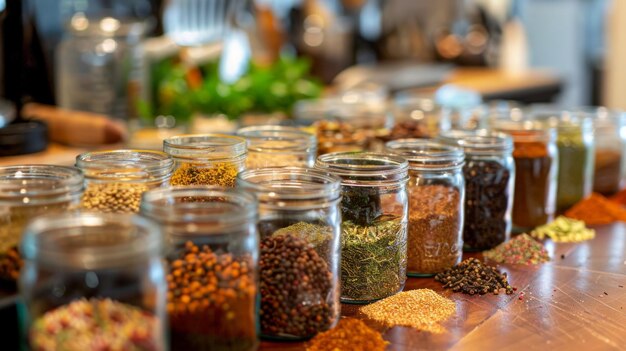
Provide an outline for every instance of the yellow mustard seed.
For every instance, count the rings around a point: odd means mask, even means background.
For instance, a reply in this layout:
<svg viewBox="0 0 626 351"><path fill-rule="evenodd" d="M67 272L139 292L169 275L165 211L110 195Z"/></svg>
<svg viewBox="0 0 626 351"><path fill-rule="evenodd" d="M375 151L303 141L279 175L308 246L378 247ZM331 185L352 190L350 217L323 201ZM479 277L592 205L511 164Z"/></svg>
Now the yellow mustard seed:
<svg viewBox="0 0 626 351"><path fill-rule="evenodd" d="M238 170L235 164L226 162L212 164L207 167L190 164L184 164L174 172L169 183L172 185L214 185L226 187L234 187Z"/></svg>

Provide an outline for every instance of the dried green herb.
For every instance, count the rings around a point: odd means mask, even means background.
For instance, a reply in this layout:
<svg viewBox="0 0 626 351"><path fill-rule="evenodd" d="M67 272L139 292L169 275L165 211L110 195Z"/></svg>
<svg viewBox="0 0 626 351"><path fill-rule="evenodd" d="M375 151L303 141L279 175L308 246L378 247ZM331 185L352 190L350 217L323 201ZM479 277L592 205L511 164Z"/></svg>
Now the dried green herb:
<svg viewBox="0 0 626 351"><path fill-rule="evenodd" d="M360 225L349 220L343 222L341 239L342 245L341 279L342 287L342 299L347 302L368 301L375 300L389 296L401 290L405 282L407 246L406 225L398 216L385 215L378 218L369 225Z"/></svg>

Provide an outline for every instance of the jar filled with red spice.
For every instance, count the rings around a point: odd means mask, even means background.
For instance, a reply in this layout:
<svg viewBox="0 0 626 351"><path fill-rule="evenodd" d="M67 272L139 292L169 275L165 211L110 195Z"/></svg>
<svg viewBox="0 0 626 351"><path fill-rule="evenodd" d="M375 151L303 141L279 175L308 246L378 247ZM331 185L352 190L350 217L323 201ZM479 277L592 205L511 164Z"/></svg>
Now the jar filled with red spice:
<svg viewBox="0 0 626 351"><path fill-rule="evenodd" d="M515 164L515 186L512 216L513 231L520 232L531 230L552 220L556 210L556 201L558 162L558 150L556 144L556 130L551 128L543 129L538 124L528 121L509 121L502 120L494 122L494 128L512 136L514 144L513 157Z"/></svg>
<svg viewBox="0 0 626 351"><path fill-rule="evenodd" d="M256 201L253 195L240 190L214 187L190 186L154 190L144 193L141 205L141 214L156 221L162 228L170 249L165 258L169 269L167 277L167 313L169 317L171 350L249 351L257 349L258 343L256 309L258 292L257 284L258 238L256 227L257 211Z"/></svg>

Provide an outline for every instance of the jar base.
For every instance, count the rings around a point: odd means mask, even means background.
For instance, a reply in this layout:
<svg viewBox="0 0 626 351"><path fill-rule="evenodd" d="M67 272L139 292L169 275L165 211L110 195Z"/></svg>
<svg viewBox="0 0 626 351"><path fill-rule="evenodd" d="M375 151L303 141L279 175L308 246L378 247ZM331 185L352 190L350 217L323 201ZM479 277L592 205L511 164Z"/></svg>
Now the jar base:
<svg viewBox="0 0 626 351"><path fill-rule="evenodd" d="M407 275L407 277L421 278L427 278L432 277L436 275L436 273L418 273L408 272Z"/></svg>

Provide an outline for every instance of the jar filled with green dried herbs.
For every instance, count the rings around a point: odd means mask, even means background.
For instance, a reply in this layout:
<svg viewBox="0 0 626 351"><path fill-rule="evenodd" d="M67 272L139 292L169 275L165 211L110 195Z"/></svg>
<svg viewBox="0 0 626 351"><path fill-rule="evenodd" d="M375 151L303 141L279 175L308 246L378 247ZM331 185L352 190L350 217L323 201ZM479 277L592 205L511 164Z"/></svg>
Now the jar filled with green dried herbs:
<svg viewBox="0 0 626 351"><path fill-rule="evenodd" d="M246 169L273 167L313 167L317 151L317 139L314 134L292 127L269 125L242 128L237 131L237 135L246 139L248 153L246 163Z"/></svg>
<svg viewBox="0 0 626 351"><path fill-rule="evenodd" d="M174 159L175 168L169 184L176 186L181 185L210 185L226 187L234 187L237 174L245 169L246 153L246 139L239 137L220 134L199 134L195 135L185 135L168 138L164 140L164 151Z"/></svg>
<svg viewBox="0 0 626 351"><path fill-rule="evenodd" d="M460 262L462 254L463 207L464 203L464 180L462 172L464 161L464 152L456 147L440 144L428 139L402 139L386 143L386 150L409 161L409 181L407 186L409 202L408 227L407 276L430 276L449 268Z"/></svg>
<svg viewBox="0 0 626 351"><path fill-rule="evenodd" d="M257 271L259 244L256 226L257 216L257 204L253 195L237 189L197 186L157 189L144 193L141 205L141 214L154 220L162 227L170 249L166 257L169 272L168 277L167 311L169 319L171 350L247 351L256 350L258 343L256 310L258 291L257 285L258 277Z"/></svg>
<svg viewBox="0 0 626 351"><path fill-rule="evenodd" d="M258 228L261 240L259 261L261 302L260 307L260 326L263 338L293 340L306 339L331 328L336 324L340 315L339 293L340 229L341 218L339 210L340 194L340 178L314 169L313 168L274 168L247 170L238 175L237 186L257 196L259 217Z"/></svg>
<svg viewBox="0 0 626 351"><path fill-rule="evenodd" d="M342 178L342 191L341 212L342 216L341 255L341 297L343 302L352 303L368 303L394 294L402 290L406 281L407 229L408 202L406 187L408 179L408 162L401 157L382 154L358 152L325 154L317 158L316 168Z"/></svg>
<svg viewBox="0 0 626 351"><path fill-rule="evenodd" d="M21 165L0 167L0 290L12 293L17 289L16 283L23 263L18 247L24 228L29 221L43 214L52 214L70 211L78 207L83 187L83 174L78 168L48 165Z"/></svg>
<svg viewBox="0 0 626 351"><path fill-rule="evenodd" d="M111 213L138 213L142 193L150 189L168 185L173 166L173 161L168 155L160 151L138 150L111 150L84 153L76 157L76 166L84 172L85 178L85 190L81 199L81 209L94 212Z"/></svg>

